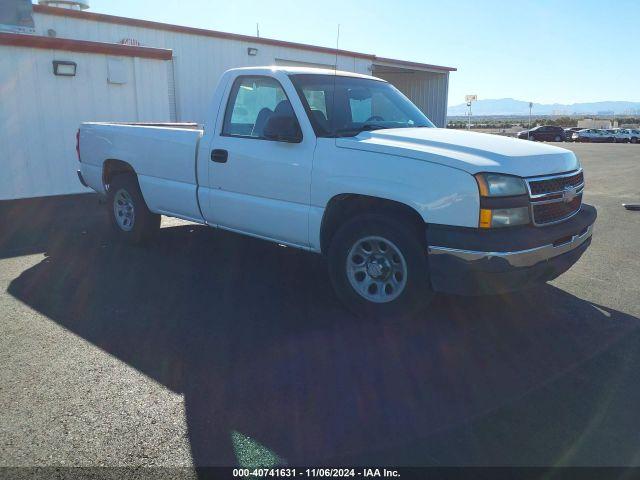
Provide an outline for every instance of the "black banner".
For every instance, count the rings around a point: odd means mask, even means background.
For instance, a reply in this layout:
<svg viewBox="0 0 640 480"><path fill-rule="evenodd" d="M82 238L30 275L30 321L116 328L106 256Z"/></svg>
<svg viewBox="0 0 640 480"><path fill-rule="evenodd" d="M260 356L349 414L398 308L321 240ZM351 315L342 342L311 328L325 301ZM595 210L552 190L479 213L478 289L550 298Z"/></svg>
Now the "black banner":
<svg viewBox="0 0 640 480"><path fill-rule="evenodd" d="M631 468L619 467L564 467L558 468L536 467L349 467L304 467L253 468L229 467L185 468L132 468L128 467L116 468L80 468L48 467L0 468L0 479L49 480L85 479L98 480L143 480L152 479L169 480L236 479L319 478L351 478L374 479L381 478L411 480L415 479L454 480L472 479L489 480L513 479L540 480L581 479L597 480L620 479L640 479L640 467Z"/></svg>

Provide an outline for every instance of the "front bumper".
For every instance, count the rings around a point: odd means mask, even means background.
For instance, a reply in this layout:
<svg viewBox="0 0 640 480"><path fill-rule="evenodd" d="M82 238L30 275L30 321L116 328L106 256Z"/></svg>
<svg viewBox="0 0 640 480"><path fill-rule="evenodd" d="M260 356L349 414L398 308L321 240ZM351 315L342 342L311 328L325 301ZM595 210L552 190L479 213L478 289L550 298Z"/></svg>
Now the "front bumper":
<svg viewBox="0 0 640 480"><path fill-rule="evenodd" d="M430 225L427 232L431 281L434 291L467 295L476 295L514 291L539 283L551 280L568 270L580 257L589 246L597 213L594 207L583 203L580 211L569 219L559 224L542 227L532 226L487 230Z"/></svg>

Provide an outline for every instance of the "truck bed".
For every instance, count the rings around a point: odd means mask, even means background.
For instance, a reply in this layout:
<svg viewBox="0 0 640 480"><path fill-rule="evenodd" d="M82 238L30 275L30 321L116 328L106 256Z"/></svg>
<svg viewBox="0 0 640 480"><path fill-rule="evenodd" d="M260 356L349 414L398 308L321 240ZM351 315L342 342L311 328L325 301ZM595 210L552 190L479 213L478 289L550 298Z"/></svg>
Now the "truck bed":
<svg viewBox="0 0 640 480"><path fill-rule="evenodd" d="M150 210L156 213L165 214L196 221L202 221L197 198L197 188L196 155L199 142L203 132L196 123L136 123L132 122L112 123L91 122L82 124L80 130L81 170L89 186L99 192L104 192L102 177L104 162L111 160L119 160L128 164L135 170L140 187Z"/></svg>

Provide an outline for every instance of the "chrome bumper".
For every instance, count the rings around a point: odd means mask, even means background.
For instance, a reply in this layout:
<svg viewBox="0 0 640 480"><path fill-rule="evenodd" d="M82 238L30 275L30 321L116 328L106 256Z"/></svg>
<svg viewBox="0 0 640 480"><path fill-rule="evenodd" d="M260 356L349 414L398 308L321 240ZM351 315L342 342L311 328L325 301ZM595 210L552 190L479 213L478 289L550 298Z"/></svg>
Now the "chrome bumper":
<svg viewBox="0 0 640 480"><path fill-rule="evenodd" d="M583 232L573 236L565 242L558 244L550 244L525 250L504 252L489 252L457 249L438 246L429 246L428 251L430 255L447 255L455 257L470 263L481 262L485 262L491 259L496 258L504 259L511 267L529 267L541 262L558 256L566 253L580 246L592 236L593 229L593 225L589 225Z"/></svg>

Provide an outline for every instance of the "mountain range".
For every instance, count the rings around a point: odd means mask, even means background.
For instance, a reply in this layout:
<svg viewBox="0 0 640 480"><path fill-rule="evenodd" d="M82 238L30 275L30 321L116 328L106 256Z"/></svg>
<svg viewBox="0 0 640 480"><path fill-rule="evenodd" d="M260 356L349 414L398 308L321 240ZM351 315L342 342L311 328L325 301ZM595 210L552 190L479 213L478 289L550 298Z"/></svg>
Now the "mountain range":
<svg viewBox="0 0 640 480"><path fill-rule="evenodd" d="M532 115L581 115L594 114L609 115L613 114L618 115L626 114L633 115L640 115L640 102L614 101L603 101L599 102L566 104L547 104L533 103ZM472 112L473 116L525 115L529 115L529 102L507 98L502 99L493 99L479 100L473 103ZM448 116L465 116L467 112L467 107L465 103L448 107Z"/></svg>

